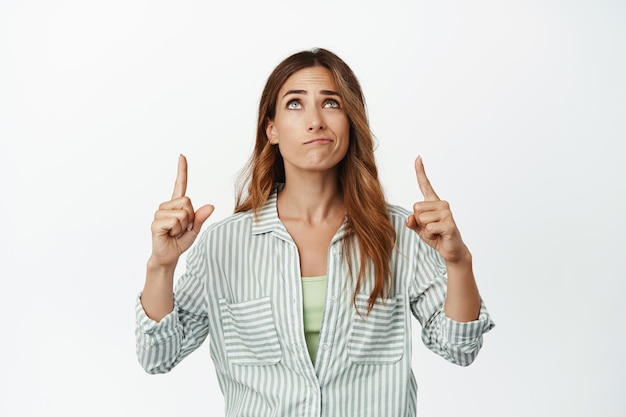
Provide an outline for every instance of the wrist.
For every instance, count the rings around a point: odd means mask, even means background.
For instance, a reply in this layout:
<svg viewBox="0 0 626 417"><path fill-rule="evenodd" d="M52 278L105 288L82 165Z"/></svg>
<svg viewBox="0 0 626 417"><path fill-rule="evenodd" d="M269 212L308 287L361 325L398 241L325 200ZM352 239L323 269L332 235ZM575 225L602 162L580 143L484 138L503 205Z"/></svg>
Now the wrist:
<svg viewBox="0 0 626 417"><path fill-rule="evenodd" d="M149 276L164 276L166 277L173 276L176 268L177 262L175 262L172 264L162 264L157 261L152 255L148 260L147 265L147 271Z"/></svg>
<svg viewBox="0 0 626 417"><path fill-rule="evenodd" d="M452 259L445 260L446 266L448 270L452 269L461 270L472 269L472 256L470 251L465 247L463 251Z"/></svg>

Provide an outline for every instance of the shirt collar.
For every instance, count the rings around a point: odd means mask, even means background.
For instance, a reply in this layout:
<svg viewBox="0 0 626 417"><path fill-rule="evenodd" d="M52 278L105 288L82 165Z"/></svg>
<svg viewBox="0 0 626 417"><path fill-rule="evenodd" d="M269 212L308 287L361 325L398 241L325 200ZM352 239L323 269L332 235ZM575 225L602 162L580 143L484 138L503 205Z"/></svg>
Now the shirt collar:
<svg viewBox="0 0 626 417"><path fill-rule="evenodd" d="M252 229L252 234L256 235L271 232L277 230L283 230L284 228L278 217L277 208L277 194L281 186L279 186L274 188L268 199L258 214L258 218L253 220Z"/></svg>
<svg viewBox="0 0 626 417"><path fill-rule="evenodd" d="M278 216L277 207L277 193L283 188L284 184L277 184L264 205L259 212L258 219L253 220L252 227L252 234L257 235L272 232L285 239L290 240L292 239ZM347 216L346 218L333 238L331 243L338 241L347 235Z"/></svg>

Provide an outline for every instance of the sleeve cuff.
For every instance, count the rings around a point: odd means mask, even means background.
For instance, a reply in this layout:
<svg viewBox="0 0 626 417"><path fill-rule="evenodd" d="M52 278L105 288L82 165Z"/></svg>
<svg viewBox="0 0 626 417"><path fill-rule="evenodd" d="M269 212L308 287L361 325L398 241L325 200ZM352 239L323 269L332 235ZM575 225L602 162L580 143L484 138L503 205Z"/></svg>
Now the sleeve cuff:
<svg viewBox="0 0 626 417"><path fill-rule="evenodd" d="M467 353L474 351L479 348L482 343L482 335L492 329L495 325L488 313L483 304L478 319L470 322L458 322L444 315L442 326L442 333L445 340L451 345L457 346L463 351Z"/></svg>
<svg viewBox="0 0 626 417"><path fill-rule="evenodd" d="M141 302L141 292L136 298L135 311L135 315L138 331L142 333L147 340L152 344L158 343L160 341L171 338L173 336L178 333L178 315L177 313L178 307L175 301L174 310L157 322L146 315Z"/></svg>

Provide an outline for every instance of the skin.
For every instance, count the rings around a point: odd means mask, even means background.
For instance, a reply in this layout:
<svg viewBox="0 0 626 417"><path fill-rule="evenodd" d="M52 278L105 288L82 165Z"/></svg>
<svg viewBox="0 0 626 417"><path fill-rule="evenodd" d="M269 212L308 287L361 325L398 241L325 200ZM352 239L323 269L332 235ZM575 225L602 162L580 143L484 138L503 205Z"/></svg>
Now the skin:
<svg viewBox="0 0 626 417"><path fill-rule="evenodd" d="M279 93L275 118L267 121L266 132L271 143L279 147L285 163L285 186L278 196L277 205L279 216L298 247L302 276L326 275L328 247L333 236L344 221L345 211L341 194L337 186L337 164L346 156L349 140L349 121L341 106L341 97L331 93L338 91L329 71L321 67L312 67L294 73L285 83ZM213 205L204 205L195 212L187 193L187 160L181 155L172 199L160 205L152 224L152 253L148 261L146 279L141 299L146 314L157 322L173 310L173 281L175 268L181 254L193 244L203 224L214 210ZM459 322L468 322L477 319L480 308L480 298L473 274L471 254L462 240L447 202L440 199L427 178L421 157L415 159L415 169L418 185L425 200L414 203L413 212L406 221L406 226L416 232L428 244L439 252L445 261L448 272L448 287L444 310L447 316Z"/></svg>
<svg viewBox="0 0 626 417"><path fill-rule="evenodd" d="M471 254L461 238L460 233L454 221L448 202L441 200L434 190L425 172L422 158L418 156L415 161L415 170L419 188L425 201L416 202L413 207L414 213L407 218L406 226L413 230L429 245L439 252L446 264L448 275L448 283L444 311L449 318L459 322L469 322L477 319L480 311L480 297L473 273Z"/></svg>
<svg viewBox="0 0 626 417"><path fill-rule="evenodd" d="M204 205L195 212L190 199L186 196L187 180L187 159L180 154L178 164L178 172L171 200L161 204L155 215L151 226L152 238L152 253L148 261L145 285L141 297L142 304L147 316L158 322L173 310L174 305L173 290L173 279L176 266L180 255L188 249L194 242L203 224L212 213L215 208L211 205Z"/></svg>
<svg viewBox="0 0 626 417"><path fill-rule="evenodd" d="M302 277L326 275L328 247L333 236L344 221L345 211L341 194L337 186L337 165L346 155L349 143L350 128L348 119L342 108L342 101L329 70L322 67L313 67L300 70L289 77L279 92L275 118L267 122L266 133L271 143L279 147L285 166L285 186L278 196L277 204L279 217L287 229L298 248Z"/></svg>
<svg viewBox="0 0 626 417"><path fill-rule="evenodd" d="M275 118L267 121L266 132L271 144L278 145L284 160L286 177L291 181L300 181L299 177L309 178L314 171L321 176L336 179L336 166L345 156L348 148L350 130L348 118L342 108L342 101L337 92L337 88L329 70L323 67L313 67L301 70L290 76L279 91Z"/></svg>

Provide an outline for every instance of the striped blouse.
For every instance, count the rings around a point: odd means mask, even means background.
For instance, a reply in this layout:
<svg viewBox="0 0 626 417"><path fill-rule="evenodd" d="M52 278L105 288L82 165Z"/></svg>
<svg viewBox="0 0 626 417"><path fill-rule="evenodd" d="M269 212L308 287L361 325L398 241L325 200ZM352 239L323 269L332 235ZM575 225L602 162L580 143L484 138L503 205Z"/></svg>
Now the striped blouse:
<svg viewBox="0 0 626 417"><path fill-rule="evenodd" d="M447 283L445 265L437 252L420 240L416 233L404 226L409 211L389 205L389 215L397 234L396 246L391 259L393 282L389 298L382 302L378 300L368 316L367 301L372 287L370 282L363 285L356 296L356 309L353 303L354 279L350 278L344 250L345 225L340 228L332 239L328 252L326 300L315 363L311 362L304 337L301 278L297 247L276 214L276 193L272 193L256 221L250 212L238 213L207 228L188 252L186 270L176 283L174 310L158 323L147 317L138 298L136 302L136 344L139 361L148 373L166 373L209 338L211 354L224 397L226 416L274 416L278 417L349 416L371 417L380 416L408 417L415 416L417 386L411 367L411 315L421 324L423 342L428 348L453 363L466 367L474 360L482 344L482 335L495 325L482 304L478 320L467 323L456 322L444 316L443 307ZM353 271L358 271L359 251L352 250Z"/></svg>

